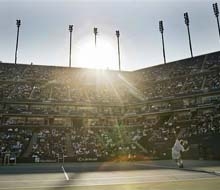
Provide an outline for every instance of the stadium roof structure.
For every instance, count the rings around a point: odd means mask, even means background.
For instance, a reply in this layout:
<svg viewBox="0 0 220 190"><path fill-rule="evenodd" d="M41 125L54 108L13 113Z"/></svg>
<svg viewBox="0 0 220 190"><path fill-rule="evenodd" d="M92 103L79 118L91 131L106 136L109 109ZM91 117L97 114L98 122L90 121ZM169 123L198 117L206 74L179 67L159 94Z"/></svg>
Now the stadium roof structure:
<svg viewBox="0 0 220 190"><path fill-rule="evenodd" d="M219 53L220 55L220 51L214 51L216 52L212 52L205 54L203 54L192 57L187 58L174 61L170 62L168 62L165 64L163 63L156 65L148 67L142 68L135 70L134 69L135 73L137 71L141 71L147 69L161 67L168 67L168 65L172 65L178 63L182 63L192 60L200 58L204 56L208 56L213 54L217 54Z"/></svg>
<svg viewBox="0 0 220 190"><path fill-rule="evenodd" d="M220 54L220 51L214 51L216 52L211 52L206 54L202 54L197 56L187 58L174 61L170 62L168 62L165 64L163 63L156 65L148 67L141 68L136 70L130 71L120 70L122 71L107 69L96 69L92 68L78 67L58 66L48 65L32 64L30 65L39 67L54 68L60 68L68 70L69 69L84 70L97 72L98 71L106 71L117 72L121 72L128 73L140 71L147 69L155 68L160 67L167 67L174 64L178 63L182 63L187 62L191 60L194 60L200 58L204 56L207 56L218 53ZM0 61L0 64L15 64L13 63ZM17 63L17 65L25 65L27 66L31 64Z"/></svg>

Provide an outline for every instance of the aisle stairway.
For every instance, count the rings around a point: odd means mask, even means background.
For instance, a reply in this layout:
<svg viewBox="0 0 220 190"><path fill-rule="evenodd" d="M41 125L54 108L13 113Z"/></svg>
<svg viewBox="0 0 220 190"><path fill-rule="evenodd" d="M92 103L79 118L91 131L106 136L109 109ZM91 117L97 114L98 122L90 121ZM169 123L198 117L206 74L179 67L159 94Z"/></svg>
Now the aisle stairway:
<svg viewBox="0 0 220 190"><path fill-rule="evenodd" d="M23 157L27 158L31 156L33 144L36 144L37 142L37 134L38 133L34 132L31 139L29 144L26 150L23 154L22 157Z"/></svg>
<svg viewBox="0 0 220 190"><path fill-rule="evenodd" d="M70 134L66 134L66 145L67 155L68 157L72 157L74 154L71 141L71 135Z"/></svg>

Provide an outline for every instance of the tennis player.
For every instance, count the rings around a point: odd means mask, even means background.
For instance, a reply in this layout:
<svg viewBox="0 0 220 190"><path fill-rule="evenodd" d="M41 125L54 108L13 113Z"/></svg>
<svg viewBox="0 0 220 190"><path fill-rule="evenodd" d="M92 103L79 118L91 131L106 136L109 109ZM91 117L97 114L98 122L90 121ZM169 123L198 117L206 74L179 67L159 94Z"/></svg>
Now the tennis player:
<svg viewBox="0 0 220 190"><path fill-rule="evenodd" d="M181 155L181 153L189 150L189 148L188 146L185 150L184 145L185 143L185 145L189 143L186 141L180 140L177 138L173 147L172 148L172 159L176 161L177 165L179 168L183 168L183 161Z"/></svg>

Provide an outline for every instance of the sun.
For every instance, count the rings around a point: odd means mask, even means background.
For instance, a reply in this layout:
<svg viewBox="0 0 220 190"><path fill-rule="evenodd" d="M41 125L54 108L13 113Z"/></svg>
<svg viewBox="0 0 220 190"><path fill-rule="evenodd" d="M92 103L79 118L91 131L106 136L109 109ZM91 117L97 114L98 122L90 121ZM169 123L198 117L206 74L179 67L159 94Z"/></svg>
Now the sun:
<svg viewBox="0 0 220 190"><path fill-rule="evenodd" d="M101 36L103 37L101 39L97 38L97 43L95 47L94 39L90 38L85 38L79 42L75 53L75 64L77 67L81 67L99 69L116 69L117 59L117 51L113 44L113 42L110 38Z"/></svg>

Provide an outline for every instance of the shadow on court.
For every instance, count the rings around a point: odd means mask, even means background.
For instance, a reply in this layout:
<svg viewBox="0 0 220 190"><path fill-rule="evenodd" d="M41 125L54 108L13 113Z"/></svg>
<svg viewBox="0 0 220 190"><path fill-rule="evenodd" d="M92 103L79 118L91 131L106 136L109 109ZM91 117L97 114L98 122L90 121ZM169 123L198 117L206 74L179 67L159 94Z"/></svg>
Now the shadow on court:
<svg viewBox="0 0 220 190"><path fill-rule="evenodd" d="M95 162L73 163L66 163L62 164L54 163L20 164L7 166L0 166L0 175L5 175L14 174L12 175L21 174L38 174L43 173L41 174L50 173L58 173L62 172L62 166L64 166L67 172L74 173L88 172L107 171L116 171L139 170L152 170L175 169L179 169L176 165L174 161L170 160L160 160L156 161L151 161L129 162ZM185 169L207 168L211 168L220 167L220 161L211 161L185 160L184 163Z"/></svg>

